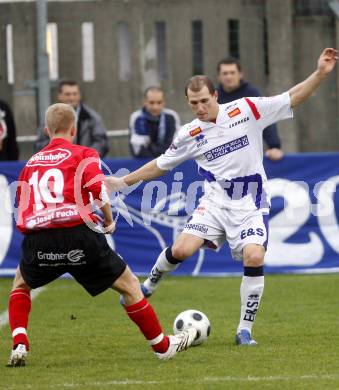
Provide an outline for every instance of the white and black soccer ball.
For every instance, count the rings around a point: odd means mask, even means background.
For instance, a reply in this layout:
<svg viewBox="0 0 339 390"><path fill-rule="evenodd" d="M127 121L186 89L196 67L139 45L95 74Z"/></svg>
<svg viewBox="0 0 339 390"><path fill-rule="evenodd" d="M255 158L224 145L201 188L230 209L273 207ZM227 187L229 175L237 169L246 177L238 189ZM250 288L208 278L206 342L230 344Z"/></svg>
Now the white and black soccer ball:
<svg viewBox="0 0 339 390"><path fill-rule="evenodd" d="M175 335L191 327L197 328L197 336L192 345L199 345L206 341L209 336L211 329L210 321L206 315L200 311L191 309L182 312L175 318L173 326L173 330Z"/></svg>

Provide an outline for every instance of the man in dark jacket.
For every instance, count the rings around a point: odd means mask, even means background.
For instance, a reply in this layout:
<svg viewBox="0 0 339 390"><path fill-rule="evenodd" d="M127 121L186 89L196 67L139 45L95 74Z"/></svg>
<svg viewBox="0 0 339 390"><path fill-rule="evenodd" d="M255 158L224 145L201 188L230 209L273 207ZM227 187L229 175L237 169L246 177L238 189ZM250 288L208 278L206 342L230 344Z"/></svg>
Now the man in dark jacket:
<svg viewBox="0 0 339 390"><path fill-rule="evenodd" d="M243 80L242 68L240 62L236 59L230 58L219 61L217 68L219 84L217 88L218 94L218 104L224 104L245 97L262 96L258 89L249 83ZM272 124L263 131L263 138L267 144L268 148L265 154L270 160L280 160L283 156L283 152L281 149L281 144L276 124Z"/></svg>
<svg viewBox="0 0 339 390"><path fill-rule="evenodd" d="M14 120L12 112L8 104L0 99L0 161L11 160L18 160L19 156L19 152L17 143L16 138L16 129Z"/></svg>
<svg viewBox="0 0 339 390"><path fill-rule="evenodd" d="M77 82L72 80L60 81L58 92L58 101L72 106L76 112L77 118L77 135L73 143L84 146L91 147L97 150L101 158L105 157L109 149L107 135L107 131L103 124L102 120L98 113L88 106L81 102L81 95L79 86ZM44 129L38 129L38 139L36 145L36 150L40 150L48 144L49 140L43 130Z"/></svg>
<svg viewBox="0 0 339 390"><path fill-rule="evenodd" d="M143 108L132 113L130 117L129 127L130 131L130 145L131 151L134 157L157 157L166 151L172 142L174 133L180 128L180 121L178 115L175 111L165 108L164 94L161 88L157 87L148 87L144 94L144 103Z"/></svg>

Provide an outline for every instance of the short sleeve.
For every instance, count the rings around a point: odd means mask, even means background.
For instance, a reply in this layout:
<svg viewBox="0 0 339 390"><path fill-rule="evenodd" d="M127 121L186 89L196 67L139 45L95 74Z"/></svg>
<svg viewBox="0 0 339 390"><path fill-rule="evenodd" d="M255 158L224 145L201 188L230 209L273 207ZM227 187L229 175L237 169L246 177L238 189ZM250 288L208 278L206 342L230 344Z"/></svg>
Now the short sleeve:
<svg viewBox="0 0 339 390"><path fill-rule="evenodd" d="M189 140L184 138L180 132L175 138L172 143L169 147L164 154L160 155L157 159L157 166L162 170L170 170L181 164L183 162L187 160L191 157L188 151L188 144Z"/></svg>
<svg viewBox="0 0 339 390"><path fill-rule="evenodd" d="M101 161L97 151L88 147L84 152L83 157L83 161L87 160L86 161L83 174L83 185L85 186L86 190L92 193L95 200L103 200L107 201L107 195L105 183L105 177L101 169Z"/></svg>
<svg viewBox="0 0 339 390"><path fill-rule="evenodd" d="M290 97L289 92L285 92L285 93L271 97L255 97L245 98L245 102L246 101L255 118L259 123L261 128L264 129L270 125L279 121L293 117L293 111L291 107Z"/></svg>

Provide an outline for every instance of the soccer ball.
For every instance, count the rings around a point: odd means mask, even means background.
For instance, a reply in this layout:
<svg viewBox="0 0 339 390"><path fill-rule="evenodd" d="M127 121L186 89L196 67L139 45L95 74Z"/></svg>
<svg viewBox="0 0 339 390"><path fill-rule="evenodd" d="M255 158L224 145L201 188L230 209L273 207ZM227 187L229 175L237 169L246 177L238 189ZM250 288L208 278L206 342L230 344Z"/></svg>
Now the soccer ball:
<svg viewBox="0 0 339 390"><path fill-rule="evenodd" d="M175 335L188 328L193 327L197 330L197 334L196 338L192 344L193 346L199 345L206 341L210 333L211 327L210 322L206 315L200 311L191 309L180 313L174 320L173 329Z"/></svg>

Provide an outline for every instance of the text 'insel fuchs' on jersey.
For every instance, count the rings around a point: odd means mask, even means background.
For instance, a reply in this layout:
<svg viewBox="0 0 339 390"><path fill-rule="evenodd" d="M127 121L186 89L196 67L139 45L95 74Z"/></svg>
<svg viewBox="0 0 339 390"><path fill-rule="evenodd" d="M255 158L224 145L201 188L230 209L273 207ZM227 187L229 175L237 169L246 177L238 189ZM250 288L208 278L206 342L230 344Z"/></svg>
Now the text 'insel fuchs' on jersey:
<svg viewBox="0 0 339 390"><path fill-rule="evenodd" d="M225 155L249 145L248 137L247 136L243 136L243 137L238 138L229 142L214 148L204 153L205 156L208 161L211 161Z"/></svg>

